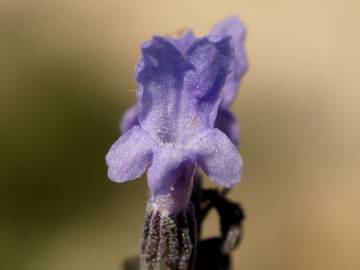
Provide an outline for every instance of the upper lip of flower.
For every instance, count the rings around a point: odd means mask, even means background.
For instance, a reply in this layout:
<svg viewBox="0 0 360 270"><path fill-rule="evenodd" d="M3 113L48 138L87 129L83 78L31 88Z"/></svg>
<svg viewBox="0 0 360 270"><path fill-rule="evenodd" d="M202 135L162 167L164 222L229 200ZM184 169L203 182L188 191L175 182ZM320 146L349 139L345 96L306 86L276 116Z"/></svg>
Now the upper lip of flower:
<svg viewBox="0 0 360 270"><path fill-rule="evenodd" d="M212 34L218 38L228 36L232 37L231 42L234 49L234 60L229 74L221 91L221 102L215 126L225 133L230 138L234 144L237 144L239 140L239 126L233 114L229 110L238 90L240 82L248 66L244 45L246 30L242 22L235 16L229 17L215 25L209 33L210 37ZM198 40L193 34L191 30L187 29L182 36L174 37L167 36L165 39L175 47L182 57L184 57L192 44ZM121 128L123 132L129 130L134 125L139 124L138 117L139 106L136 105L130 108L125 114L121 123ZM151 41L143 43L143 50L151 46ZM196 122L196 117L194 117L194 121L189 122L187 128L191 128ZM137 68L138 74L144 62L142 60Z"/></svg>
<svg viewBox="0 0 360 270"><path fill-rule="evenodd" d="M232 62L233 49L230 44L229 37L221 38L208 37L195 41L183 55L173 44L163 37L154 37L150 42L146 42L142 47L143 58L137 69L137 73L139 104L139 125L158 141L166 143L178 143L185 144L195 136L213 125L220 100L220 91Z"/></svg>

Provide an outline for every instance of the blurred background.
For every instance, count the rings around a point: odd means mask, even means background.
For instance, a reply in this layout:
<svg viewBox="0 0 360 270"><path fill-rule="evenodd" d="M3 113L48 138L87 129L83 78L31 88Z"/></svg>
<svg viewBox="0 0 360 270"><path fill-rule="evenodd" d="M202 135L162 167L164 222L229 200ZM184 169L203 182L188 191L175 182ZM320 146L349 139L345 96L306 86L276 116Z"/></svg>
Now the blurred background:
<svg viewBox="0 0 360 270"><path fill-rule="evenodd" d="M360 2L355 0L332 1L310 0L236 0L218 1L104 0L0 1L0 6L0 269L8 270L119 269L122 259L138 252L147 193L145 179L118 185L107 180L104 159L106 152L119 135L118 124L121 115L135 100L134 68L139 58L139 44L154 34L166 34L183 27L192 27L197 35L205 34L214 23L229 15L238 14L248 27L247 46L250 68L243 81L240 93L233 108L241 123L242 137L240 151L246 163L241 184L232 191L230 198L241 202L247 213L244 242L234 255L235 269L348 270L360 269L360 211L360 103L359 48ZM214 213L206 225L205 236L218 234L217 218Z"/></svg>

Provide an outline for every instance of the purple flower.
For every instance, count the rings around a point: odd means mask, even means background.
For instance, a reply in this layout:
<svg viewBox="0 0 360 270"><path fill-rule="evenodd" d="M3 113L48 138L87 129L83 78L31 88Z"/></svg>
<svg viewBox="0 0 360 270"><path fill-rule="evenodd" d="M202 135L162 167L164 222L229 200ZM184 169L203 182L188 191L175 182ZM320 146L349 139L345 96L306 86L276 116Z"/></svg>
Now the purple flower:
<svg viewBox="0 0 360 270"><path fill-rule="evenodd" d="M221 91L231 71L234 59L234 52L230 37L210 37L189 40L191 44L185 45L177 40L172 40L168 38L156 37L142 45L142 58L137 67L136 73L138 104L133 110L137 112L139 124L132 127L114 143L106 157L109 178L116 182L122 182L138 178L147 170L149 188L152 196L151 201L162 211L175 212L187 207L192 187L193 176L198 166L215 182L226 187L231 187L239 182L242 169L242 160L235 146L224 133L214 127L221 99Z"/></svg>
<svg viewBox="0 0 360 270"><path fill-rule="evenodd" d="M234 144L237 144L239 140L239 126L234 116L230 110L230 108L237 94L241 80L248 67L248 63L244 45L246 30L244 26L238 18L234 16L226 19L215 25L208 35L211 36L223 37L230 36L231 38L230 42L234 50L234 60L230 68L230 72L227 77L221 91L222 98L215 124L215 126L226 134ZM184 53L197 39L189 29L179 38L168 38L168 41L172 43L180 52ZM125 132L138 123L138 114L136 105L134 105L126 112L121 122L121 130Z"/></svg>

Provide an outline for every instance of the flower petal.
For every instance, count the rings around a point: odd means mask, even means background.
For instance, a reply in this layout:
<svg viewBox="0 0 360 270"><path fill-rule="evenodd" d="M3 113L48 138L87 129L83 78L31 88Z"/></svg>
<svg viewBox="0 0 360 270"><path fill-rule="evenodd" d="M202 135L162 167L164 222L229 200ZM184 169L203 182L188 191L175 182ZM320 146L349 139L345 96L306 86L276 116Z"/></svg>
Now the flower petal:
<svg viewBox="0 0 360 270"><path fill-rule="evenodd" d="M232 40L231 42L234 49L235 55L235 59L232 72L229 75L224 86L223 91L223 98L222 102L220 106L224 108L229 108L236 96L242 78L248 67L248 61L244 44L245 40L246 33L246 29L243 23L239 19L238 17L234 16L226 19L215 25L209 34L217 36L231 36Z"/></svg>
<svg viewBox="0 0 360 270"><path fill-rule="evenodd" d="M121 120L120 127L123 134L136 125L139 125L138 119L137 106L136 104L135 104L126 111L123 116Z"/></svg>
<svg viewBox="0 0 360 270"><path fill-rule="evenodd" d="M180 102L179 101L182 93L184 73L190 67L178 49L165 38L155 37L150 41L145 43L142 47L142 59L137 67L137 74L136 79L138 83L139 111L139 120L141 127L149 133L153 138L165 143L176 141L176 136L177 128L176 121L179 117L180 109L179 110Z"/></svg>
<svg viewBox="0 0 360 270"><path fill-rule="evenodd" d="M199 139L196 144L197 152L197 159L200 166L211 179L218 184L229 188L239 183L242 171L243 163L235 145L228 139L224 133L217 129L212 129Z"/></svg>
<svg viewBox="0 0 360 270"><path fill-rule="evenodd" d="M227 110L221 109L219 109L217 117L215 123L215 128L217 128L228 136L228 137L236 146L239 142L240 134L240 128L238 123L233 113Z"/></svg>
<svg viewBox="0 0 360 270"><path fill-rule="evenodd" d="M106 156L106 161L108 168L108 177L115 182L123 182L139 178L146 170L152 160L152 152L153 142L146 133L140 126L134 126L113 144Z"/></svg>
<svg viewBox="0 0 360 270"><path fill-rule="evenodd" d="M196 41L193 44L186 53L186 57L190 63L194 66L194 69L187 72L184 82L184 87L186 91L186 94L190 96L187 101L191 105L195 106L196 120L197 125L200 126L200 130L204 131L206 128L213 127L216 116L219 103L221 98L220 93L230 69L233 59L233 51L229 37L222 38L214 37L209 38L203 38Z"/></svg>

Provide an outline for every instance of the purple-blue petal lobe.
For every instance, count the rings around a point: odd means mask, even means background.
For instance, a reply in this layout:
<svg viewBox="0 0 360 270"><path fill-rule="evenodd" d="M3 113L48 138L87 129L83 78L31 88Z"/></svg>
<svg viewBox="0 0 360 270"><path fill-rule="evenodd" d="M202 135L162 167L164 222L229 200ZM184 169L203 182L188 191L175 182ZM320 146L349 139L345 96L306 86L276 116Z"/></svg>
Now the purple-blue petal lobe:
<svg viewBox="0 0 360 270"><path fill-rule="evenodd" d="M142 48L142 59L137 68L137 74L136 79L138 83L139 111L139 120L141 127L149 133L154 139L164 143L172 143L176 142L178 130L177 120L180 116L180 107L183 84L183 79L186 71L191 67L177 48L165 38L155 37L150 41L145 43Z"/></svg>
<svg viewBox="0 0 360 270"><path fill-rule="evenodd" d="M236 147L228 138L224 133L217 129L212 129L201 137L196 143L197 155L198 164L209 178L218 184L222 186L230 188L239 183L242 172L243 162L241 157Z"/></svg>
<svg viewBox="0 0 360 270"><path fill-rule="evenodd" d="M152 162L152 154L153 142L143 129L139 126L134 126L117 140L112 146L106 156L106 161L108 168L108 177L115 182L123 182L141 177Z"/></svg>
<svg viewBox="0 0 360 270"><path fill-rule="evenodd" d="M185 57L191 64L194 68L188 71L184 79L184 87L186 92L184 95L187 106L183 107L188 107L187 112L191 112L192 123L199 134L208 128L213 127L217 112L218 107L221 100L221 90L230 71L233 59L233 50L230 44L230 38L227 37L223 38L217 37L215 38L203 38L196 41L193 44L188 50Z"/></svg>
<svg viewBox="0 0 360 270"><path fill-rule="evenodd" d="M234 16L225 19L214 26L208 35L223 36L230 36L232 45L234 49L234 63L231 74L229 74L223 89L223 98L222 102L220 106L224 108L229 108L233 102L237 94L241 80L248 67L248 61L245 48L245 43L246 29L244 25L238 17Z"/></svg>
<svg viewBox="0 0 360 270"><path fill-rule="evenodd" d="M206 37L208 38L197 39L188 50L185 56L194 68L188 72L186 79L186 85L187 91L191 91L193 96L199 99L205 98L208 100L212 98L218 99L220 90L224 84L227 75L230 71L230 67L233 60L233 49L230 42L231 42L229 37L222 38L218 37Z"/></svg>

